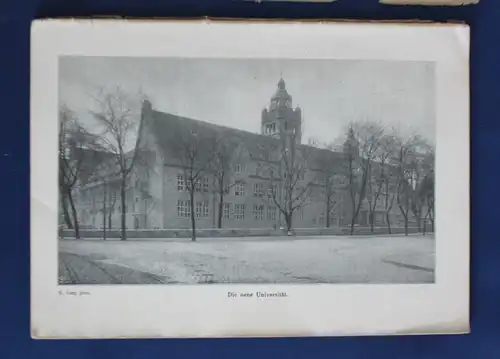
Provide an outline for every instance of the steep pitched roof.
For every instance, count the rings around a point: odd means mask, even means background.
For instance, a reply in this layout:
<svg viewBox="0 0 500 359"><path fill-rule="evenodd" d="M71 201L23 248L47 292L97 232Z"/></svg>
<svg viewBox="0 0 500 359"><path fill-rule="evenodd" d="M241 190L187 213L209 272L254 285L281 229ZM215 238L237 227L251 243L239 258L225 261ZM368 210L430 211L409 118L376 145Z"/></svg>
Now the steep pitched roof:
<svg viewBox="0 0 500 359"><path fill-rule="evenodd" d="M232 140L243 145L253 159L272 161L272 154L279 143L277 139L262 135L250 132L209 123L202 121L157 111L152 111L150 116L145 117L148 126L156 137L158 143L166 158L172 153L173 147L179 136L195 133L199 136L208 139L223 138L228 140Z"/></svg>
<svg viewBox="0 0 500 359"><path fill-rule="evenodd" d="M174 147L180 136L187 135L194 133L203 138L221 138L234 141L243 146L248 152L252 159L260 161L278 161L280 140L272 137L242 130L214 124L168 113L151 110L148 115L143 117L145 128L149 128L156 138L161 151L163 152L164 158L170 158L175 151ZM311 163L308 164L316 170L321 170L326 163L331 163L336 159L341 160L342 153L301 144L299 148L308 152Z"/></svg>

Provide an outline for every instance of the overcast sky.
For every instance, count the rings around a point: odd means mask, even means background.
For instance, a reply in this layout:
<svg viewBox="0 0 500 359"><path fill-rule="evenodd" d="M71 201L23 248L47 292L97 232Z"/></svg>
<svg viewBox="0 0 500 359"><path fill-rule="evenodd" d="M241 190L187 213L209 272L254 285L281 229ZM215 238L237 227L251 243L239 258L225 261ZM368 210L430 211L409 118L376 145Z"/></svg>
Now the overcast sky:
<svg viewBox="0 0 500 359"><path fill-rule="evenodd" d="M60 62L60 103L66 104L85 120L89 118L88 111L93 106L89 94L96 94L99 87L119 85L124 91L136 93L140 90L150 98L154 109L205 121L255 132L260 132L261 111L269 102L276 89L281 73L286 83L286 87L293 100L293 106L300 106L303 113L303 143L310 137L326 142L335 140L349 121L367 119L415 129L434 142L435 130L434 87L434 68L433 63L353 60L205 59L89 57L61 57Z"/></svg>

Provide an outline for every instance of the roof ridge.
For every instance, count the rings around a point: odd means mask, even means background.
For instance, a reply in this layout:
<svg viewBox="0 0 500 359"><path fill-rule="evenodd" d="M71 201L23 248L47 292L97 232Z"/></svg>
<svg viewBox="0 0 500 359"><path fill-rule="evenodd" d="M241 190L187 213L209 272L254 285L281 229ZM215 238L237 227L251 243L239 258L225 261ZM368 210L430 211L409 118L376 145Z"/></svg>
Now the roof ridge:
<svg viewBox="0 0 500 359"><path fill-rule="evenodd" d="M183 116L168 112L162 111L154 110L152 111L160 115L165 115L174 117L181 120L186 120L211 127L223 129L230 131L237 132L247 135L245 134L255 135L263 138L267 138L275 140L275 138L259 133L241 129L227 126L228 125L223 125L217 124L210 122Z"/></svg>

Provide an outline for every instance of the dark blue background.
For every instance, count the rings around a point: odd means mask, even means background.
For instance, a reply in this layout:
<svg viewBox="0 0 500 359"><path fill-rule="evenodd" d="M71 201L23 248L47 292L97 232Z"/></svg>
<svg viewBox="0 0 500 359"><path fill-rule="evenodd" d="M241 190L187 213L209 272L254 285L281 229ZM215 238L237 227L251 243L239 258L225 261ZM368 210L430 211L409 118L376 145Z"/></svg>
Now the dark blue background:
<svg viewBox="0 0 500 359"><path fill-rule="evenodd" d="M426 358L489 358L500 359L500 237L498 233L500 193L500 124L498 117L500 110L500 2L492 0L482 0L479 5L459 7L382 6L375 0L340 0L334 4L266 3L262 4L224 0L131 0L127 1L113 0L3 0L0 4L0 121L0 166L1 190L0 213L1 245L0 276L2 283L0 291L1 309L0 358L173 358L322 358ZM73 16L88 16L92 15L116 15L140 17L217 17L390 19L461 20L471 25L471 86L472 108L471 124L472 162L472 228L471 232L472 252L471 291L472 334L459 336L282 339L164 340L32 341L29 334L29 32L31 20L36 17Z"/></svg>

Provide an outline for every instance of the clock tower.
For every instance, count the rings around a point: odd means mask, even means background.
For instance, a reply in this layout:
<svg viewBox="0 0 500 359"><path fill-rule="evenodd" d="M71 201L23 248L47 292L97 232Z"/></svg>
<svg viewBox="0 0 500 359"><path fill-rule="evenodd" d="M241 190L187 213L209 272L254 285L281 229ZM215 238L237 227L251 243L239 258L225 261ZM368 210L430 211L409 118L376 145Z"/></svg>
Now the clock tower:
<svg viewBox="0 0 500 359"><path fill-rule="evenodd" d="M292 96L287 92L285 82L282 77L278 83L277 89L275 93L271 98L269 105L262 110L261 123L261 133L265 135L281 138L285 136L293 139L296 144L300 144L302 140L302 120L301 109L297 106L294 110L292 106Z"/></svg>

